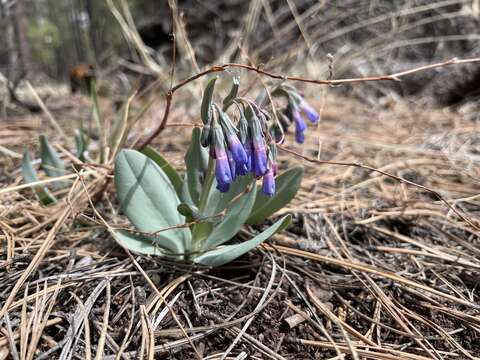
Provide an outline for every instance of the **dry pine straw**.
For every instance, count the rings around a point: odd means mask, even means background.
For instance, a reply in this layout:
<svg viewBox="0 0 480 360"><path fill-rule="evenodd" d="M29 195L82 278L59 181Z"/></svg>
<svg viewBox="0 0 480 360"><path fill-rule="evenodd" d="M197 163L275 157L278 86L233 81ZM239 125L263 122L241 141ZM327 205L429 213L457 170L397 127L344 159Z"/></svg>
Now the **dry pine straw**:
<svg viewBox="0 0 480 360"><path fill-rule="evenodd" d="M111 184L103 191L107 169L84 166L81 178L73 174L71 188L58 195L65 200L56 206L40 207L29 189L14 188L21 184L19 169L24 144L37 148L36 136L48 128L41 118L28 116L9 120L0 131L0 182L1 271L0 286L0 359L119 359L164 357L175 359L197 358L216 359L273 358L352 359L472 359L480 356L480 327L479 278L480 260L479 231L465 222L429 192L359 168L314 164L281 151L281 167L302 162L306 170L301 190L295 200L281 212L294 214L294 225L257 250L227 266L212 271L200 270L158 259L128 256L107 234L100 218L117 227L127 223L118 212ZM352 100L328 97L319 129L309 129L308 143L299 147L288 138L286 147L311 158L367 164L440 192L458 212L479 226L478 125L468 111L457 113L422 108L399 102L393 109L367 106ZM156 144L177 167L182 170L182 153L188 141L188 127L169 127ZM77 119L90 116L75 107L53 115L68 132ZM51 130L51 137L69 162L76 160L63 149L68 148ZM247 228L240 237L247 237L259 229ZM96 202L97 213L92 210L91 202Z"/></svg>

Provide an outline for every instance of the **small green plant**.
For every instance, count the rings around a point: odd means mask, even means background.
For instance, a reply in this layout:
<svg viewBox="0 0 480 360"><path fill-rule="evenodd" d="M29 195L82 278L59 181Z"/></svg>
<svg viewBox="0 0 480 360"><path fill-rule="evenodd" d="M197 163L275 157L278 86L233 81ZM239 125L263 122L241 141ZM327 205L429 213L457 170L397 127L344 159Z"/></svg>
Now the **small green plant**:
<svg viewBox="0 0 480 360"><path fill-rule="evenodd" d="M270 112L253 101L238 96L239 78L234 78L231 90L220 106L212 101L216 77L208 83L204 92L201 109L202 129L194 128L190 145L185 154L186 173L183 179L160 153L148 147L141 152L127 149L120 151L115 162L115 184L119 201L123 211L137 231L113 229L113 235L120 244L137 253L164 256L208 266L220 266L244 254L290 224L291 215L284 216L267 229L254 237L238 244L223 245L238 234L245 224L258 224L283 207L294 197L300 185L303 172L302 167L294 167L277 176L277 143L282 142L289 123L295 123L297 142L303 142L306 125L299 113L303 112L313 123L319 120L318 114L303 100L303 96L293 87L280 86L273 91L273 95L286 97L287 105L281 112L282 121L272 121ZM264 179L262 185L257 187L256 181L259 177ZM236 120L232 122L232 112Z"/></svg>
<svg viewBox="0 0 480 360"><path fill-rule="evenodd" d="M39 139L40 145L40 167L45 173L47 177L53 178L65 175L65 165L57 152L50 143L45 135L40 135ZM24 152L22 164L22 175L24 180L27 184L40 181L32 161L30 153L27 148ZM84 162L89 139L82 127L75 131L76 157ZM33 188L38 199L43 205L48 205L53 203L57 203L56 197L52 194L47 186L43 185L35 185ZM51 183L54 190L59 190L69 185L66 181L58 180Z"/></svg>
<svg viewBox="0 0 480 360"><path fill-rule="evenodd" d="M95 82L92 80L91 87L92 111L94 123L98 137L98 150L92 153L88 151L89 145L93 139L86 130L82 121L79 127L74 132L75 152L72 151L80 162L89 162L93 164L108 164L115 156L125 140L125 134L129 126L128 121L128 106L133 96L127 100L126 104L118 114L108 134L104 132L105 125L100 110ZM40 169L44 171L46 176L51 178L66 175L65 166L59 155L50 143L45 135L41 135L39 140L40 144ZM30 183L39 182L39 178L34 166L30 152L26 149L24 153L22 165L22 173L25 183ZM42 184L37 184L32 186L39 201L44 205L54 204L58 202L57 198L51 193L48 187ZM58 190L67 186L69 182L58 180L52 182L53 190ZM107 154L111 154L111 158L107 158ZM108 136L109 142L105 141Z"/></svg>
<svg viewBox="0 0 480 360"><path fill-rule="evenodd" d="M49 177L58 177L65 174L65 168L64 163L60 158L60 157L44 135L40 135L40 147L41 163L40 168L45 171L46 175ZM22 168L22 173L24 180L27 184L39 181L38 175L33 165L29 151L25 150L23 157ZM33 187L37 197L42 204L47 205L58 202L57 200L47 187L43 185L37 185ZM52 187L56 190L63 188L67 184L63 181L54 181Z"/></svg>

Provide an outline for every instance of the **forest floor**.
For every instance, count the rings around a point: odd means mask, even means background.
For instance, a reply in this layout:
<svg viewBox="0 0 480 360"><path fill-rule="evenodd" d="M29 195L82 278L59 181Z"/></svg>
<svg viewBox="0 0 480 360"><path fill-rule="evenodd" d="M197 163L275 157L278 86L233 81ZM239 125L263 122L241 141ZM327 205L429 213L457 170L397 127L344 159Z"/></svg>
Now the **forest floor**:
<svg viewBox="0 0 480 360"><path fill-rule="evenodd" d="M125 218L117 213L118 207L108 168L84 164L85 174L80 178L70 166L78 161L70 150L74 141L64 142L45 114L8 116L0 128L0 355L0 359L93 359L131 359L146 358L193 359L293 359L480 359L480 152L479 121L467 106L458 111L436 109L406 101L374 106L347 98L327 96L319 129L310 128L305 145L294 144L290 134L284 147L302 156L280 150L281 170L298 163L305 167L305 175L299 195L281 213L293 213L293 224L262 246L230 264L211 271L200 270L158 258L128 257L109 235L99 217L112 224L126 224ZM38 156L38 134L46 133L71 169L71 187L55 193L63 201L47 207L38 204L31 189L22 186L21 166L23 149L27 146ZM182 172L182 157L190 133L180 110L172 114L171 124L154 145ZM50 114L69 135L80 119L90 118L89 100L79 96L55 102ZM143 135L162 116L160 106L151 112L150 122L131 136ZM351 165L319 164L315 159L345 162ZM381 173L362 168L361 164L380 169ZM259 229L247 228L245 234Z"/></svg>

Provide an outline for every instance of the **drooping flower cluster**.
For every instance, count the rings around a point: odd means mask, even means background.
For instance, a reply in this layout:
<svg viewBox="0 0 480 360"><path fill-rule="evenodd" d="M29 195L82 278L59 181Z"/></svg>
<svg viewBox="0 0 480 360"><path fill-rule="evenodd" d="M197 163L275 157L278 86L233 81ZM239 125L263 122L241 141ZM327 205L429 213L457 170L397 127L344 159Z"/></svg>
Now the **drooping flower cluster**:
<svg viewBox="0 0 480 360"><path fill-rule="evenodd" d="M295 129L295 138L298 143L303 143L305 139L305 132L307 128L304 117L314 124L318 123L320 116L304 99L303 94L293 87L288 85L280 85L272 92L272 96L284 96L287 100L287 105L283 110L276 113L278 119L269 126L270 114L254 102L244 98L237 97L239 84L237 79L234 83L229 95L224 100L224 105L223 109L211 101L213 87L204 93L209 96L204 97L205 110L203 118L204 126L202 130L201 142L204 147L209 147L211 158L216 159L215 168L215 174L218 190L222 192L228 192L236 177L251 174L256 178L263 177L262 192L268 196L273 196L275 192L275 177L277 173L277 155L276 144L283 142L285 133L293 122ZM225 109L235 104L239 117L235 126Z"/></svg>
<svg viewBox="0 0 480 360"><path fill-rule="evenodd" d="M303 116L306 116L309 121L314 124L318 123L320 119L318 112L310 105L305 100L302 94L298 90L293 87L284 85L275 90L274 95L283 96L287 98L287 106L282 112L280 119L282 129L286 132L290 124L294 122L295 128L295 136L296 142L301 143L305 142L305 133L307 126L304 120Z"/></svg>
<svg viewBox="0 0 480 360"><path fill-rule="evenodd" d="M263 177L262 192L268 196L273 196L275 192L274 167L276 167L273 152L268 149L267 114L252 102L244 106L237 104L240 115L237 127L234 126L229 116L215 104L211 123L203 127L202 134L202 146L210 146L210 156L216 160L215 169L215 174L217 182L217 189L222 192L227 192L237 176L242 176L252 173L256 178Z"/></svg>

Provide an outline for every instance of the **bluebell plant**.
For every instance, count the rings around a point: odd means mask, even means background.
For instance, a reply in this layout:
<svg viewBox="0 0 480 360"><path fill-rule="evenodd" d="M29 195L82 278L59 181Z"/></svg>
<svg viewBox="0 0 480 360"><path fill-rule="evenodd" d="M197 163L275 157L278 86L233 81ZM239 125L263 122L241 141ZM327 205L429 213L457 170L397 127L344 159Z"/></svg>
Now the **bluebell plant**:
<svg viewBox="0 0 480 360"><path fill-rule="evenodd" d="M275 88L274 95L287 97L287 105L281 114L283 121L278 124L268 125L270 115L255 103L245 98L230 96L223 109L216 104L210 104L210 109L205 112L202 134L202 146L210 148L210 156L216 160L216 171L217 189L222 192L228 192L231 184L237 177L252 174L257 178L263 177L262 191L265 195L271 196L275 195L276 155L276 143L283 141L283 133L287 131L289 123L295 123L295 140L299 143L304 143L307 126L303 117L304 115L312 124L317 124L320 117L313 107L306 102L302 93L292 86L281 86ZM235 103L239 118L236 127L232 122L225 110ZM268 128L275 129L267 132Z"/></svg>
<svg viewBox="0 0 480 360"><path fill-rule="evenodd" d="M278 85L271 94L286 97L286 108L274 115L263 104L238 95L239 79L234 77L232 88L221 104L214 101L215 77L206 86L201 106L202 128L193 128L191 144L185 155L186 173L183 179L162 155L150 148L144 149L142 153L134 150L122 150L117 157L115 168L115 184L123 212L135 226L135 231L112 230L112 234L120 244L135 252L152 255L160 255L208 266L219 266L239 257L287 226L291 218L287 215L253 238L236 244L223 245L238 234L244 225L261 223L268 217L286 205L295 195L300 185L303 172L302 167L293 167L278 175L277 145L282 142L290 124L294 123L296 141L303 142L307 127L303 115L313 124L319 121L318 113L305 101L302 94L292 86ZM257 179L261 179L261 184L257 185Z"/></svg>
<svg viewBox="0 0 480 360"><path fill-rule="evenodd" d="M266 136L268 133L264 131L267 125L261 122L266 119L257 115L253 107L249 106L248 111L244 111L241 105L237 106L240 111L240 120L238 124L238 128L234 126L229 116L217 105L213 104L214 111L212 113L212 117L208 119L202 135L206 140L202 142L202 146L211 148L209 152L212 159L216 159L216 171L217 189L222 192L228 192L231 184L234 182L237 176L245 176L252 174L256 177L271 177L272 172L276 159L268 157ZM274 196L274 180L273 186L265 187L268 191L264 192L265 195Z"/></svg>

